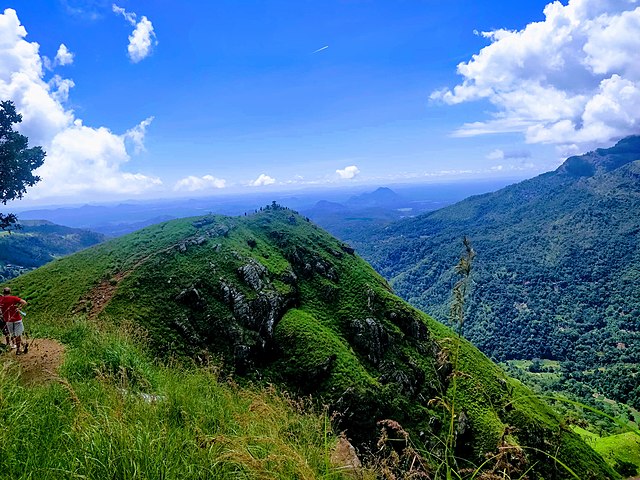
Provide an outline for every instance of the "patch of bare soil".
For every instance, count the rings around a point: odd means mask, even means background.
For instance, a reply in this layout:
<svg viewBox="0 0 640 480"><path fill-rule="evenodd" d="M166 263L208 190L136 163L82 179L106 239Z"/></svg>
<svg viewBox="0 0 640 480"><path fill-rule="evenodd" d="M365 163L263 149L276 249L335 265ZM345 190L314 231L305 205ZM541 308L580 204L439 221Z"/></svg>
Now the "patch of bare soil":
<svg viewBox="0 0 640 480"><path fill-rule="evenodd" d="M21 380L28 385L38 385L53 381L58 381L57 370L64 360L64 346L55 340L40 338L31 338L27 341L28 345L28 353L19 355L15 355L15 348L1 355L6 359L9 358L16 361L20 368L21 372Z"/></svg>
<svg viewBox="0 0 640 480"><path fill-rule="evenodd" d="M331 462L337 469L344 473L346 477L356 479L362 478L362 464L356 453L355 449L345 436L341 435L338 439L338 442L331 456Z"/></svg>
<svg viewBox="0 0 640 480"><path fill-rule="evenodd" d="M114 295L121 281L130 275L137 268L151 258L155 256L169 251L177 247L181 243L178 243L152 253L138 260L132 267L125 271L120 272L116 274L111 278L103 281L84 296L75 307L73 311L75 313L86 312L90 318L95 318L102 312Z"/></svg>
<svg viewBox="0 0 640 480"><path fill-rule="evenodd" d="M127 276L130 272L123 272L118 274L108 280L104 280L96 287L87 294L79 303L74 310L74 313L87 312L90 318L93 318L103 311L106 305L114 295L121 280Z"/></svg>

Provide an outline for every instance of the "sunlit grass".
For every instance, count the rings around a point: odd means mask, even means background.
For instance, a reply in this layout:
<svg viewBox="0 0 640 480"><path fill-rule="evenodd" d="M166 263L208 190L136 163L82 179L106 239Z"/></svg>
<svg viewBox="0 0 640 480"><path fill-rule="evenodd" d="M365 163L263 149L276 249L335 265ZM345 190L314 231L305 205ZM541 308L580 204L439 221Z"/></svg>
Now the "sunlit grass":
<svg viewBox="0 0 640 480"><path fill-rule="evenodd" d="M108 478L129 479L294 478L298 479L343 478L328 460L336 441L324 412L317 412L309 402L294 400L270 387L239 386L219 376L216 366L198 367L181 365L163 366L149 358L140 345L139 332L123 328L100 331L95 324L77 316L63 325L54 326L42 318L40 328L67 342L67 358L60 371L60 377L49 385L34 387L22 386L15 363L6 362L0 370L0 478L15 479Z"/></svg>

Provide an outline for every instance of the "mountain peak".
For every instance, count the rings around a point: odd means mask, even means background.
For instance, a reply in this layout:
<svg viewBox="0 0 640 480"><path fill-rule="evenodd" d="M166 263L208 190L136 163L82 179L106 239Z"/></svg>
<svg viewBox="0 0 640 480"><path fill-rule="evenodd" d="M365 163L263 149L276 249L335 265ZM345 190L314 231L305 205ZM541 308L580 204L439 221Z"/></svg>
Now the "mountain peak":
<svg viewBox="0 0 640 480"><path fill-rule="evenodd" d="M403 202L402 197L394 191L387 187L380 187L375 190L352 197L347 201L347 205L361 207L375 207L388 206L386 207L394 206Z"/></svg>
<svg viewBox="0 0 640 480"><path fill-rule="evenodd" d="M640 135L633 135L620 140L615 146L608 148L600 148L582 155L569 157L556 171L565 174L576 177L590 177L600 173L607 173L627 164L640 159Z"/></svg>

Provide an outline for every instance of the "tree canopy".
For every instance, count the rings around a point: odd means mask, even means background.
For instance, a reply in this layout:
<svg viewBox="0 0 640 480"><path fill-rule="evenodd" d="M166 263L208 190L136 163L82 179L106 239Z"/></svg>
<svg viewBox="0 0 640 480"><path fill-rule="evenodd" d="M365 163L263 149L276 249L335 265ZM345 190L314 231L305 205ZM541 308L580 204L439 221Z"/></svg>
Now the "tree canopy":
<svg viewBox="0 0 640 480"><path fill-rule="evenodd" d="M22 121L22 115L16 112L15 105L10 101L0 101L0 200L5 206L8 201L22 198L27 188L32 186L40 180L39 176L33 174L33 171L44 163L45 151L39 146L29 148L27 137L14 130L14 126ZM6 229L15 224L17 219L14 213L0 213L0 228Z"/></svg>

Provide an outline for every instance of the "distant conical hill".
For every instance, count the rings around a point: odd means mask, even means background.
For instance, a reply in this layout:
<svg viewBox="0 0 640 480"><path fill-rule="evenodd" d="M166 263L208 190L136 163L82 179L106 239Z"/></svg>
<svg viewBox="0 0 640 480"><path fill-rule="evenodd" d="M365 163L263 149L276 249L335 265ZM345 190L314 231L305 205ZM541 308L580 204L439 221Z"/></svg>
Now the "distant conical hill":
<svg viewBox="0 0 640 480"><path fill-rule="evenodd" d="M617 478L615 473L548 408L517 381L512 380L468 342L395 296L385 280L349 248L294 212L274 204L253 215L238 218L210 216L164 222L51 263L12 281L14 291L29 299L31 320L42 314L58 316L61 322L73 315L86 315L100 322L134 321L145 328L156 354L164 358L187 355L203 362L219 358L240 376L271 382L296 394L311 395L338 413L339 426L360 445L375 445L379 420L395 420L411 432L414 444L430 462L444 457L446 445L454 446L460 465L488 466L514 458L513 470L548 478L570 478L562 463L584 478Z"/></svg>
<svg viewBox="0 0 640 480"><path fill-rule="evenodd" d="M640 135L623 139L613 147L569 158L556 170L485 195L475 196L446 208L395 224L373 234L371 242L364 242L357 248L391 283L401 296L439 319L446 320L453 272L451 267L458 255L457 242L462 235L469 235L477 252L475 284L464 335L490 356L498 360L543 358L561 360L562 374L558 388L576 391L586 398L598 392L640 408L640 384L637 380L640 360ZM594 389L582 389L576 382Z"/></svg>

